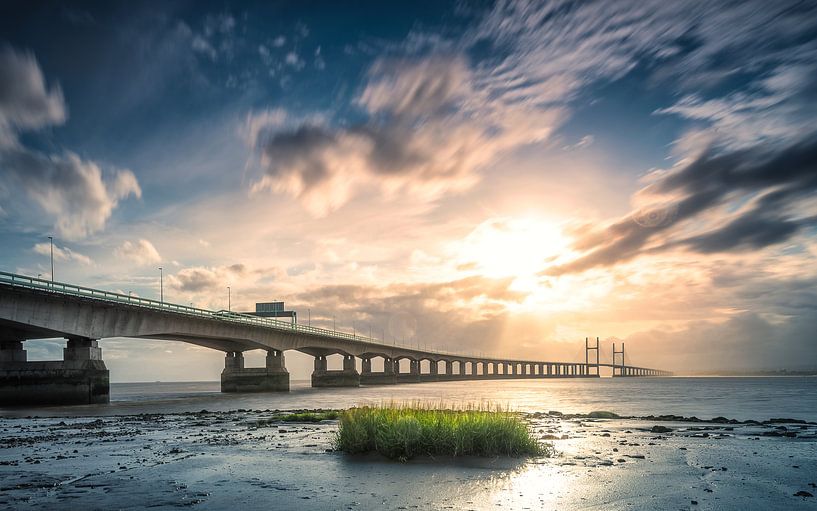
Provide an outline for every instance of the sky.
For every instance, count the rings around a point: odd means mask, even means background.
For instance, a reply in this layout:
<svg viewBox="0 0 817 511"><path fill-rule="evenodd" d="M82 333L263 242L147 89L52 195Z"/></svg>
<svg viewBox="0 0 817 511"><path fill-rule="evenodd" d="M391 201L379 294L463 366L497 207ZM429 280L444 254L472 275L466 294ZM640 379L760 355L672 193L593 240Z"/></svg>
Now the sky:
<svg viewBox="0 0 817 511"><path fill-rule="evenodd" d="M817 362L817 1L596 1L440 2L3 2L0 11L0 270L51 278L49 235L54 237L55 280L158 299L162 266L164 301L218 310L234 310L253 310L257 301L283 300L304 322L436 349L544 360L582 360L585 336L602 338L601 359L611 359L611 342L626 342L627 362L678 371L812 369ZM100 342L114 381L218 380L224 354L183 343L109 338ZM61 341L27 342L30 359L60 359ZM309 356L287 352L294 379L309 376ZM247 353L248 365L262 365L262 352Z"/></svg>

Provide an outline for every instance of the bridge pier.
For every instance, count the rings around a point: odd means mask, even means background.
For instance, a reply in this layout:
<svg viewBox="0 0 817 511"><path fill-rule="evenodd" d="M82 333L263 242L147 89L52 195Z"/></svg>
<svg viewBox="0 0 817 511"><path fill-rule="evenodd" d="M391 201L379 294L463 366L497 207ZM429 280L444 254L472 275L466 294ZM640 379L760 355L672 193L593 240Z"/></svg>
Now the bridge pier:
<svg viewBox="0 0 817 511"><path fill-rule="evenodd" d="M243 352L227 352L225 356L225 367L221 374L221 391L226 393L249 392L289 391L289 374L286 369L284 355L282 351L268 349L265 362L265 367L257 368L245 368Z"/></svg>
<svg viewBox="0 0 817 511"><path fill-rule="evenodd" d="M395 384L394 365L394 361L388 357L384 357L384 368L383 372L373 372L371 369L371 357L363 357L362 372L359 377L360 384L365 385Z"/></svg>
<svg viewBox="0 0 817 511"><path fill-rule="evenodd" d="M109 402L109 372L104 363L97 340L83 337L69 337L62 361L46 361L28 362L22 339L0 339L0 405L65 404L97 404Z"/></svg>
<svg viewBox="0 0 817 511"><path fill-rule="evenodd" d="M325 355L315 356L314 370L311 377L312 387L358 387L361 382L360 375L357 371L355 365L355 356L346 354L344 357L342 370L327 370L327 360Z"/></svg>

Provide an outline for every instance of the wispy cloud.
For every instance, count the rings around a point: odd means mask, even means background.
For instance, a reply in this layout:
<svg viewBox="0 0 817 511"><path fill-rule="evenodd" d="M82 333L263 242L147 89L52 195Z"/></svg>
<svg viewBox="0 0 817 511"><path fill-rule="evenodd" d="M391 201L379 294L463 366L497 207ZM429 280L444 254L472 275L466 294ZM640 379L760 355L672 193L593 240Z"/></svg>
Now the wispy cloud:
<svg viewBox="0 0 817 511"><path fill-rule="evenodd" d="M74 251L67 247L60 247L54 244L53 249L53 255L55 260L60 261L74 261L86 265L90 265L94 263L91 258L83 254ZM38 254L46 256L50 256L51 254L52 246L48 243L38 243L33 247L33 251Z"/></svg>
<svg viewBox="0 0 817 511"><path fill-rule="evenodd" d="M160 262L162 260L160 255L152 243L145 239L140 239L135 242L126 241L120 246L116 248L114 252L117 257L123 258L140 265L146 265Z"/></svg>

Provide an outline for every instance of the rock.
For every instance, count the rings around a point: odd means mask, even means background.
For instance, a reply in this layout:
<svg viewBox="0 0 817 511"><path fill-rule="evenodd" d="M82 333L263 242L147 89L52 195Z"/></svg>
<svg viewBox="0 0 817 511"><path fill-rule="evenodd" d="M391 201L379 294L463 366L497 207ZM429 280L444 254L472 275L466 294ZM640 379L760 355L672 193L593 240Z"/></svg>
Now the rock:
<svg viewBox="0 0 817 511"><path fill-rule="evenodd" d="M613 412L605 411L592 411L586 416L589 418L613 419L617 419L621 417Z"/></svg>
<svg viewBox="0 0 817 511"><path fill-rule="evenodd" d="M698 505L698 502L695 500L691 500L691 505Z"/></svg>
<svg viewBox="0 0 817 511"><path fill-rule="evenodd" d="M673 431L672 429L664 426L658 425L656 425L652 427L650 431L653 433L667 433Z"/></svg>
<svg viewBox="0 0 817 511"><path fill-rule="evenodd" d="M813 494L810 493L806 491L802 491L802 490L794 494L794 496L801 497L813 497Z"/></svg>
<svg viewBox="0 0 817 511"><path fill-rule="evenodd" d="M798 419L786 418L771 418L767 421L764 422L771 424L777 423L801 424L807 424L807 421Z"/></svg>

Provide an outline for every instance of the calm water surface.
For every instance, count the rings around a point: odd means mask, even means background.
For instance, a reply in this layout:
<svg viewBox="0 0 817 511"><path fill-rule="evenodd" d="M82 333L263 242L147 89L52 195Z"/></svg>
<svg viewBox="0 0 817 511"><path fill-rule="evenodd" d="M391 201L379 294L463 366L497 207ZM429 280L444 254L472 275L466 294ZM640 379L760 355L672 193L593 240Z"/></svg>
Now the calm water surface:
<svg viewBox="0 0 817 511"><path fill-rule="evenodd" d="M290 393L238 394L221 394L218 382L115 383L111 385L111 403L107 405L0 409L1 416L74 416L185 412L202 410L219 411L244 409L346 408L357 405L410 401L441 402L457 404L488 402L521 411L560 411L564 413L585 413L596 410L608 410L623 415L673 414L706 418L721 416L742 420L787 417L817 421L817 377L744 377L676 378L606 378L586 380L519 380L448 382L331 389L312 389L307 382L293 381Z"/></svg>

